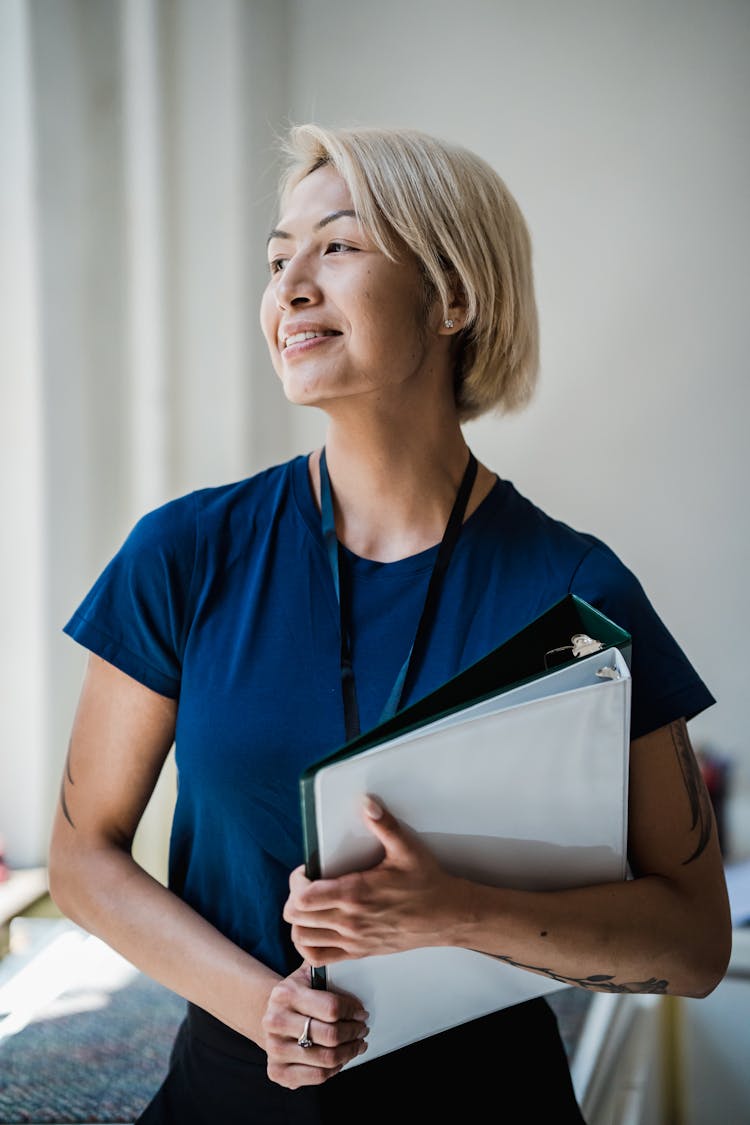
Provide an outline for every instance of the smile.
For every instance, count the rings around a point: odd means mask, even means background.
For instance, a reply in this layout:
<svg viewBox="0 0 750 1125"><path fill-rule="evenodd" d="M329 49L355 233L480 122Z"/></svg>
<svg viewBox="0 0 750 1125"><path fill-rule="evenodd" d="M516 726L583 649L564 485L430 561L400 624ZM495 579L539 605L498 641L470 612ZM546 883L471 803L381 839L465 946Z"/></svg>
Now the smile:
<svg viewBox="0 0 750 1125"><path fill-rule="evenodd" d="M332 330L321 330L319 331L302 331L285 338L283 344L284 348L313 339L325 337L341 335L339 332Z"/></svg>

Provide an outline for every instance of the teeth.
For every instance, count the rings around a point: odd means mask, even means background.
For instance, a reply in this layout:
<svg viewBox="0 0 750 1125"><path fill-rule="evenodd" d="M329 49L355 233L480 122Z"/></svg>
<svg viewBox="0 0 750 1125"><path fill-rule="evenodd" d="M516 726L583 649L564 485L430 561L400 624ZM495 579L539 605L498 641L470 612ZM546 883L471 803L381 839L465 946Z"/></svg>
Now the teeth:
<svg viewBox="0 0 750 1125"><path fill-rule="evenodd" d="M300 332L287 337L284 342L284 346L287 347L293 344L309 339L316 338L322 336L328 336L337 334L332 330L325 330L321 331L312 331Z"/></svg>

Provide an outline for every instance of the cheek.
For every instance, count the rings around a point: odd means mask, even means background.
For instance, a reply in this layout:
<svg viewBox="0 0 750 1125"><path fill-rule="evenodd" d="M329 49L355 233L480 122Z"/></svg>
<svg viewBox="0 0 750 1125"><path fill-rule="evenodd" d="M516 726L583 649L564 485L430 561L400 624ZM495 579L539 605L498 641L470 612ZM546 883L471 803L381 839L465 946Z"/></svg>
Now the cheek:
<svg viewBox="0 0 750 1125"><path fill-rule="evenodd" d="M276 343L279 320L278 310L274 297L267 288L262 298L260 308L260 325L264 336L272 354L276 351Z"/></svg>

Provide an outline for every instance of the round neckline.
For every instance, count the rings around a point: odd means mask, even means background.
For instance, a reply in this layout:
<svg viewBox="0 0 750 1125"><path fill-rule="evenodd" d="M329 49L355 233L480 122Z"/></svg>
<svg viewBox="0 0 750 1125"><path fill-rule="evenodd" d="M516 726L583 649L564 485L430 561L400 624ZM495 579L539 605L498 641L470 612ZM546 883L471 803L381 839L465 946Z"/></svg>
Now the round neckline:
<svg viewBox="0 0 750 1125"><path fill-rule="evenodd" d="M440 544L437 543L415 554L387 562L367 558L356 554L343 544L342 549L351 566L359 571L397 576L412 574L432 568ZM321 517L316 503L309 471L309 461L312 453L299 455L295 460L292 482L294 498L299 512L321 550L325 551L321 523ZM498 474L491 489L463 523L456 547L457 551L466 540L467 533L473 533L474 527L482 523L502 492L504 483Z"/></svg>

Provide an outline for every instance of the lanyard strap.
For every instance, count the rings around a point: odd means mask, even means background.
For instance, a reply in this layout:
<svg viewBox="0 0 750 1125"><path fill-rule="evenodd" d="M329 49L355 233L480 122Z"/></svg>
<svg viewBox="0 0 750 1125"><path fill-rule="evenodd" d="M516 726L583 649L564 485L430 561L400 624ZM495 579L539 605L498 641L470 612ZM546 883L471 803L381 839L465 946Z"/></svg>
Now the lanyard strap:
<svg viewBox="0 0 750 1125"><path fill-rule="evenodd" d="M340 614L340 667L346 736L347 742L360 733L360 725L351 647L351 576L344 562L343 550L336 536L332 493L324 447L320 459L321 505L322 529L335 589ZM381 716L381 722L391 717L399 708L406 689L408 676L421 660L435 615L441 586L460 532L469 498L477 474L477 460L471 452L432 570L424 603L415 635L405 661L400 670Z"/></svg>

